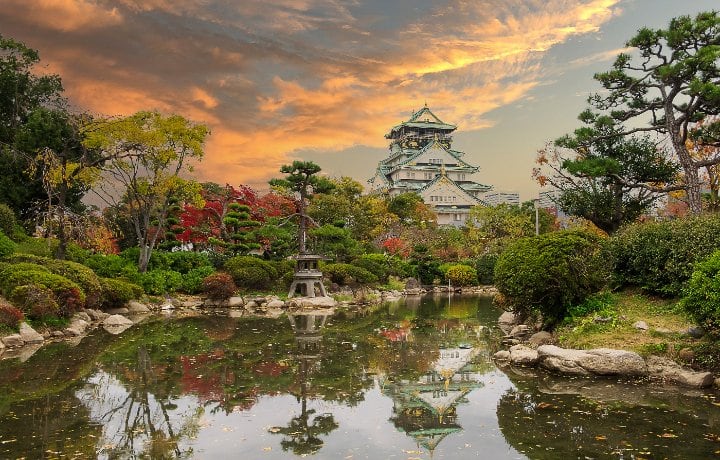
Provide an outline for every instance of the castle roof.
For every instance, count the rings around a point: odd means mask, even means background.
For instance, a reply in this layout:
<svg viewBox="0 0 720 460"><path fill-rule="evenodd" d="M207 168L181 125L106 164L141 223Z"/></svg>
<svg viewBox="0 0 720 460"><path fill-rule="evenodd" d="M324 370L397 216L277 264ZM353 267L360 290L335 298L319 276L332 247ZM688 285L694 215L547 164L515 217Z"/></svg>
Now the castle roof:
<svg viewBox="0 0 720 460"><path fill-rule="evenodd" d="M441 120L425 105L425 106L411 115L410 119L397 125L392 128L389 133L384 136L387 138L391 138L393 132L398 130L403 127L422 128L428 128L446 131L454 131L458 127L455 125L446 123Z"/></svg>

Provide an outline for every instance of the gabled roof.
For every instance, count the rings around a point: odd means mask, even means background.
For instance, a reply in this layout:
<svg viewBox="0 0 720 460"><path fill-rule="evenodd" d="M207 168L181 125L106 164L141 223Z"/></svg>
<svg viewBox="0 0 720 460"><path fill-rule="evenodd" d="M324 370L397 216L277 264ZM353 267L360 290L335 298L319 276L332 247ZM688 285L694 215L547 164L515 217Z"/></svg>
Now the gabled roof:
<svg viewBox="0 0 720 460"><path fill-rule="evenodd" d="M456 182L449 178L444 174L440 174L431 181L419 189L417 193L421 193L431 188L435 185L439 183L444 182L449 184L455 187L460 192L468 197L470 201L477 202L482 201L475 197L470 194L456 183Z"/></svg>
<svg viewBox="0 0 720 460"><path fill-rule="evenodd" d="M385 137L390 138L393 131L397 130L402 127L405 126L417 128L432 128L447 131L454 131L458 127L455 125L446 123L441 120L425 105L425 106L411 115L410 119L393 127Z"/></svg>
<svg viewBox="0 0 720 460"><path fill-rule="evenodd" d="M403 161L397 164L396 166L401 166L407 164L411 162L423 154L428 150L434 147L434 146L438 146L458 161L459 165L461 165L467 168L471 168L473 172L477 172L479 168L471 165L462 160L458 154L453 150L446 148L437 138L432 141Z"/></svg>

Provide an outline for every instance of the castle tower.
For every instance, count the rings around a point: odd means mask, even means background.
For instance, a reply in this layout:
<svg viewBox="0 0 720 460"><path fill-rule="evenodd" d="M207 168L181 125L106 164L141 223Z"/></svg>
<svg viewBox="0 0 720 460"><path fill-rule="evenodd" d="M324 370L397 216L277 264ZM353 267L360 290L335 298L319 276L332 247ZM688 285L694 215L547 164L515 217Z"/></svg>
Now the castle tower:
<svg viewBox="0 0 720 460"><path fill-rule="evenodd" d="M470 208L478 204L484 204L479 196L492 188L473 181L471 177L479 168L469 164L462 159L465 153L452 149L452 134L458 127L441 121L426 105L422 109L413 113L410 119L395 126L385 136L390 142L388 156L379 162L375 175L370 181L372 191L387 193L392 197L406 192L417 192L437 215L438 224L461 226L465 224Z"/></svg>

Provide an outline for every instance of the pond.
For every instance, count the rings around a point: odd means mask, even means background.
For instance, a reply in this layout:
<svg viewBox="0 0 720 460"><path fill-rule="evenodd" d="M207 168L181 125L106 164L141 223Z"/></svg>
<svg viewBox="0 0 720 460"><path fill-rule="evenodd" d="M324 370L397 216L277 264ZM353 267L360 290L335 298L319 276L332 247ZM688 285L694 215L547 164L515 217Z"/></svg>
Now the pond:
<svg viewBox="0 0 720 460"><path fill-rule="evenodd" d="M229 458L272 459L310 456L320 459L425 459L429 458L544 459L601 458L634 459L676 458L681 459L718 458L720 451L720 394L612 380L565 379L519 370L499 370L491 360L501 335L495 324L500 313L487 297L441 296L407 299L358 312L319 310L274 319L224 316L159 317L136 326L115 337L99 329L78 344L60 343L43 347L27 359L0 360L0 458Z"/></svg>

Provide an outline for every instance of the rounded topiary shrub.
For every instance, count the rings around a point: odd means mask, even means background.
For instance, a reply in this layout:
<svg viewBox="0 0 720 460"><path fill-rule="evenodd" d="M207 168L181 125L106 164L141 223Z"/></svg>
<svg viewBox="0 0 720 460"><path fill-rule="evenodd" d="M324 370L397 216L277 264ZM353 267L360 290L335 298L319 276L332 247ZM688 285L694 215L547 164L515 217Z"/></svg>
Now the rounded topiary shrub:
<svg viewBox="0 0 720 460"><path fill-rule="evenodd" d="M17 330L20 324L25 318L25 317L22 311L16 307L4 301L0 300L0 325L10 329Z"/></svg>
<svg viewBox="0 0 720 460"><path fill-rule="evenodd" d="M60 308L52 290L44 286L36 284L30 284L15 287L10 293L9 298L16 306L20 308L29 319L41 319L51 317L56 317L60 315Z"/></svg>
<svg viewBox="0 0 720 460"><path fill-rule="evenodd" d="M126 304L129 300L135 300L141 298L144 292L142 287L132 283L122 280L107 278L100 278L101 291L100 304L103 308L108 308L119 307Z"/></svg>
<svg viewBox="0 0 720 460"><path fill-rule="evenodd" d="M448 267L445 275L447 280L454 286L469 286L476 285L478 281L477 273L475 268L466 265L459 264Z"/></svg>
<svg viewBox="0 0 720 460"><path fill-rule="evenodd" d="M0 232L0 257L7 257L13 254L17 250L17 245L4 233Z"/></svg>
<svg viewBox="0 0 720 460"><path fill-rule="evenodd" d="M212 263L207 255L202 253L189 251L178 251L169 253L167 257L169 266L169 269L184 274L186 274L195 269L198 269L204 267L211 267Z"/></svg>
<svg viewBox="0 0 720 460"><path fill-rule="evenodd" d="M215 272L215 269L211 266L202 266L200 267L191 269L187 273L183 275L182 282L180 286L180 290L188 294L196 294L202 292L202 283L205 278Z"/></svg>
<svg viewBox="0 0 720 460"><path fill-rule="evenodd" d="M666 296L679 296L692 274L695 263L706 258L716 250L720 249L720 215L707 215L703 216L683 218L670 221L658 221L639 223L628 226L612 237L611 246L615 262L614 272L617 284L638 286L649 292Z"/></svg>
<svg viewBox="0 0 720 460"><path fill-rule="evenodd" d="M391 273L391 266L386 255L382 254L365 254L356 258L352 261L352 265L363 268L371 273L380 281L385 282Z"/></svg>
<svg viewBox="0 0 720 460"><path fill-rule="evenodd" d="M218 272L205 277L202 282L201 290L210 300L225 300L230 298L237 289L232 276L228 273Z"/></svg>
<svg viewBox="0 0 720 460"><path fill-rule="evenodd" d="M575 230L555 232L518 240L510 244L500 256L496 264L494 276L499 293L497 300L504 308L511 310L523 317L541 314L546 326L551 327L561 321L566 315L568 308L582 302L590 295L605 287L610 277L612 263L604 241L597 235L582 231Z"/></svg>
<svg viewBox="0 0 720 460"><path fill-rule="evenodd" d="M60 275L48 272L47 268L25 263L7 266L1 273L3 278L0 282L5 296L10 298L17 305L14 297L16 288L24 286L32 286L49 290L53 295L53 300L57 303L58 314L62 316L68 316L86 306L86 297L84 292L78 284ZM26 300L32 296L25 296Z"/></svg>
<svg viewBox="0 0 720 460"><path fill-rule="evenodd" d="M681 307L696 321L701 325L715 332L720 331L720 251L716 251L706 260L696 264L692 276L683 292L684 296L680 302Z"/></svg>
<svg viewBox="0 0 720 460"><path fill-rule="evenodd" d="M237 287L245 289L268 289L279 277L277 271L272 264L256 257L248 256L236 256L227 260L224 265L224 270L231 275Z"/></svg>
<svg viewBox="0 0 720 460"><path fill-rule="evenodd" d="M139 275L139 280L138 284L143 288L146 293L154 295L160 295L176 291L181 287L183 280L183 275L178 272L170 270L153 270Z"/></svg>
<svg viewBox="0 0 720 460"><path fill-rule="evenodd" d="M94 271L86 266L76 262L61 260L49 260L43 264L53 273L63 276L79 285L86 295L86 307L93 308L99 305L102 291L99 278Z"/></svg>
<svg viewBox="0 0 720 460"><path fill-rule="evenodd" d="M378 281L378 279L374 274L363 268L349 264L338 263L325 265L322 269L324 276L328 278L334 283L342 285L348 285L356 283L363 284L373 283Z"/></svg>

